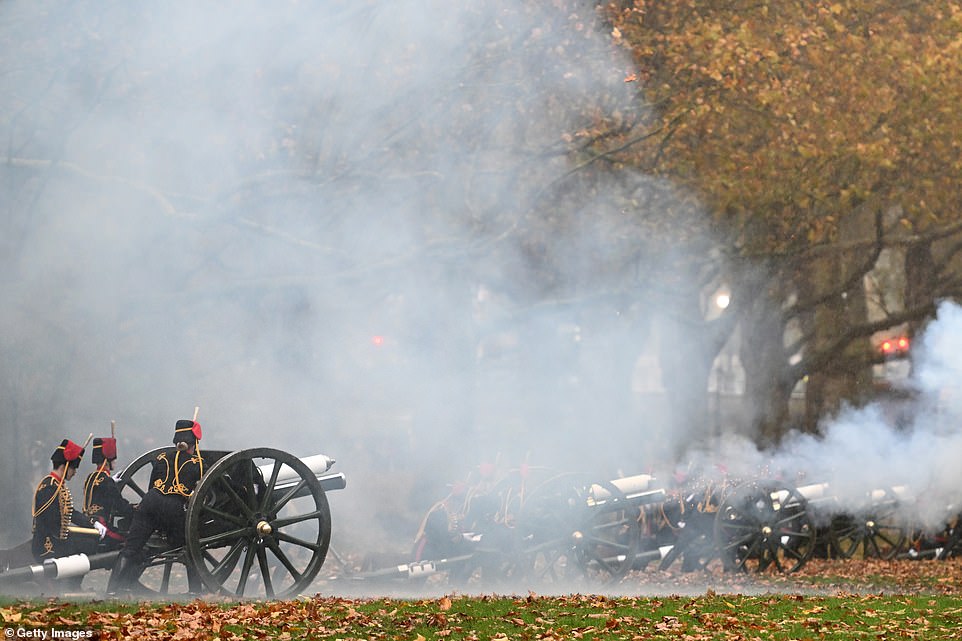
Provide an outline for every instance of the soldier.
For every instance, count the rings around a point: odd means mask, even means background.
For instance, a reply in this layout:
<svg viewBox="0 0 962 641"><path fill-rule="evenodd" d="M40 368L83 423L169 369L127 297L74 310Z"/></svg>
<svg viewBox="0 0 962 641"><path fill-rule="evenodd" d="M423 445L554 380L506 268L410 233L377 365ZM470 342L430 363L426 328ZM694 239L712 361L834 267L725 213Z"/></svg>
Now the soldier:
<svg viewBox="0 0 962 641"><path fill-rule="evenodd" d="M113 569L107 588L107 595L113 595L130 589L142 570L143 550L149 537L156 531L162 532L172 548L183 547L185 543L186 504L203 473L204 462L197 445L202 436L201 425L194 420L177 420L172 443L177 447L167 448L158 454L153 462L149 489L135 512L132 524L119 557ZM187 564L189 589L191 593L199 593L201 585L195 570Z"/></svg>
<svg viewBox="0 0 962 641"><path fill-rule="evenodd" d="M65 438L51 456L53 470L39 482L34 495L32 551L34 557L39 563L49 558L66 556L89 550L81 542L69 536L69 528L71 524L87 528L92 526L91 520L74 508L71 494L66 484L76 473L84 453L84 448ZM103 537L102 525L96 524L97 529Z"/></svg>
<svg viewBox="0 0 962 641"><path fill-rule="evenodd" d="M93 438L92 447L92 462L97 468L85 479L83 512L91 521L99 523L105 527L104 547L109 550L119 549L124 541L124 536L118 529L127 530L135 510L128 500L123 497L115 479L111 475L117 455L116 439L112 437ZM118 528L117 519L124 519L127 527Z"/></svg>

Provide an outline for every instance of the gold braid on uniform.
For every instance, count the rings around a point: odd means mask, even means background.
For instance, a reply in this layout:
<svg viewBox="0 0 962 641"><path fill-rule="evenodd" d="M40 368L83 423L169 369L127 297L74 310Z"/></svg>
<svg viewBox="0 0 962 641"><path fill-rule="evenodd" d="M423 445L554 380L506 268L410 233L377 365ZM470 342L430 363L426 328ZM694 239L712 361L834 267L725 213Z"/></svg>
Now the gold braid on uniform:
<svg viewBox="0 0 962 641"><path fill-rule="evenodd" d="M40 483L42 484L46 478L51 478L56 480L56 490L49 500L42 506L38 509L32 509L32 515L34 518L34 528L35 526L35 518L44 512L52 505L54 501L59 499L59 504L61 517L60 521L61 525L58 538L61 540L66 540L69 532L68 527L71 521L73 509L72 497L67 487L65 487L62 480L53 475L49 475ZM38 484L38 491L40 488L40 484Z"/></svg>
<svg viewBox="0 0 962 641"><path fill-rule="evenodd" d="M35 490L35 495L41 488L41 487L48 477L49 478L56 479L58 485L57 489L44 505L38 509L34 506L32 510L32 516L35 518L44 512L52 505L53 501L57 498L62 485L62 481L53 475L51 473L42 479Z"/></svg>
<svg viewBox="0 0 962 641"><path fill-rule="evenodd" d="M98 468L95 473L90 475L86 480L84 490L83 512L89 517L98 511L102 510L102 506L93 504L93 490L104 481L104 477L107 473L107 461L105 460Z"/></svg>
<svg viewBox="0 0 962 641"><path fill-rule="evenodd" d="M73 510L72 496L68 488L61 483L60 499L61 517L61 522L60 539L65 540L68 536L68 527L72 520Z"/></svg>
<svg viewBox="0 0 962 641"><path fill-rule="evenodd" d="M197 454L192 455L184 464L179 464L180 449L175 453L175 459L173 465L174 478L172 483L169 488L167 486L170 476L171 467L165 453L159 454L158 459L163 459L167 465L167 472L164 479L157 479L154 483L154 487L164 494L176 494L186 497L190 497L191 493L184 484L180 482L179 473L182 468L191 462L197 463L200 469L200 474L203 475L203 459Z"/></svg>
<svg viewBox="0 0 962 641"><path fill-rule="evenodd" d="M166 452L162 452L155 458L159 461L162 460L168 468L163 479L159 478L156 479L153 484L158 491L165 493L165 488L166 482L170 475L170 464Z"/></svg>
<svg viewBox="0 0 962 641"><path fill-rule="evenodd" d="M175 455L174 466L174 482L170 489L172 493L176 493L186 497L190 495L187 491L186 486L180 482L179 475L180 470L183 466L179 465L179 459L180 451L179 448ZM184 465L190 462L189 459Z"/></svg>

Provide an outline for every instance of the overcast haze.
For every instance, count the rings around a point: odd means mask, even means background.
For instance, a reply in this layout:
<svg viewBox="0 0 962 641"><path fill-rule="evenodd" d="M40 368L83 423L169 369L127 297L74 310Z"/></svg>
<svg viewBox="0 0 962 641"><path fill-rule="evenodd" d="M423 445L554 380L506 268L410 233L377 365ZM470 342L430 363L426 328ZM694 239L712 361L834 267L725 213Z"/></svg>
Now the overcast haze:
<svg viewBox="0 0 962 641"><path fill-rule="evenodd" d="M631 62L609 48L592 12L558 11L551 3L341 2L54 2L0 2L0 270L0 350L3 356L0 420L11 450L24 453L16 481L5 475L4 508L18 515L1 534L8 544L26 538L31 492L59 439L102 435L117 420L122 462L169 440L175 422L199 407L207 449L274 446L302 456L329 453L348 478L348 489L333 495L335 549L407 550L423 511L452 483L485 461L514 467L523 462L614 476L648 471L682 443L703 443L714 426L676 434L664 431L664 400L638 392L639 363L654 363L651 348L663 328L666 299L691 286L715 242L698 234L704 213L670 184L629 172L607 177L585 170L572 176L566 142L591 121L584 114L643 111L626 76ZM857 487L882 481L890 471L948 501L961 480L943 455L960 447L920 405L910 432L897 431L875 406L829 422L826 439L791 438L782 451L763 453L735 438L721 455L734 472L768 465ZM947 305L923 344L927 357L912 384L936 394L961 374L936 354L953 354L959 311ZM673 224L685 228L685 241L664 234ZM869 471L856 481L836 474Z"/></svg>
<svg viewBox="0 0 962 641"><path fill-rule="evenodd" d="M622 212L626 197L645 204L675 199L671 187L631 175L572 191L564 140L584 126L585 109L639 109L624 75L630 64L609 49L592 15L495 2L467 8L425 2L197 3L6 2L0 5L0 23L3 249L3 428L34 462L17 491L4 494L24 514L31 489L59 438L102 434L116 419L123 461L168 440L173 423L199 406L205 447L226 450L269 444L301 455L328 452L348 476L350 489L335 498L335 544L346 526L353 540L414 537L412 526L445 485L487 460L604 470L651 464L644 431L657 433L658 415L648 406L643 427L630 392L634 355L646 341L629 330L651 324L632 300L613 303L605 295L638 285L638 246L650 232ZM602 303L572 307L588 291ZM419 505L400 504L422 485ZM613 353L621 358L616 375L607 367ZM596 437L615 447L584 446Z"/></svg>

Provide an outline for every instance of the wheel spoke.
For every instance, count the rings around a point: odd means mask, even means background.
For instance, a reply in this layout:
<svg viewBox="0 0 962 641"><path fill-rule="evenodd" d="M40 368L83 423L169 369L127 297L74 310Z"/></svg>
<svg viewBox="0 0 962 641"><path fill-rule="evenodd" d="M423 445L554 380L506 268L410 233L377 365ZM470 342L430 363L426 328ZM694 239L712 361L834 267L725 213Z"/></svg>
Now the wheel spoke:
<svg viewBox="0 0 962 641"><path fill-rule="evenodd" d="M803 524L807 519L807 512L803 511L791 515L785 518L777 520L772 526L773 529L779 530L783 529L790 524L795 524L793 523L800 520Z"/></svg>
<svg viewBox="0 0 962 641"><path fill-rule="evenodd" d="M799 553L795 548L779 543L778 545L786 554L791 556L800 561L804 558L804 555Z"/></svg>
<svg viewBox="0 0 962 641"><path fill-rule="evenodd" d="M240 553L244 550L246 542L242 540L238 540L221 560L221 561L212 567L211 573L220 584L223 584L236 567L240 557Z"/></svg>
<svg viewBox="0 0 962 641"><path fill-rule="evenodd" d="M553 539L527 547L525 551L530 555L536 554L544 550L553 551L559 547L559 539Z"/></svg>
<svg viewBox="0 0 962 641"><path fill-rule="evenodd" d="M252 531L250 527L244 527L198 539L198 544L203 548L216 547L216 544L220 543L240 537L244 534L248 534Z"/></svg>
<svg viewBox="0 0 962 641"><path fill-rule="evenodd" d="M554 566L557 560L560 556L560 552L555 549L548 549L542 557L544 564L540 571L536 573L538 578L543 578L547 575L549 575L553 578L557 578L554 574Z"/></svg>
<svg viewBox="0 0 962 641"><path fill-rule="evenodd" d="M219 518L244 527L246 524L245 520L233 514L220 510L208 505L202 507L202 512L205 516L209 514L213 515Z"/></svg>
<svg viewBox="0 0 962 641"><path fill-rule="evenodd" d="M606 558L602 558L599 554L595 553L590 556L600 567L601 565L602 570L609 574L614 574L612 567L608 562Z"/></svg>
<svg viewBox="0 0 962 641"><path fill-rule="evenodd" d="M285 553L281 549L275 540L271 539L267 539L267 544L269 548L274 554L275 556L288 571L294 579L295 581L299 581L302 575L300 571L296 568Z"/></svg>
<svg viewBox="0 0 962 641"><path fill-rule="evenodd" d="M307 480L302 477L298 484L285 493L271 508L271 513L275 515L292 499L294 498L296 494L306 486Z"/></svg>
<svg viewBox="0 0 962 641"><path fill-rule="evenodd" d="M613 548L626 551L630 548L630 544L622 543L608 539L604 539L597 537L588 536L586 539L585 543L591 545L591 544Z"/></svg>
<svg viewBox="0 0 962 641"><path fill-rule="evenodd" d="M621 518L617 520L592 526L594 530L607 530L620 528L632 522L626 518Z"/></svg>
<svg viewBox="0 0 962 641"><path fill-rule="evenodd" d="M266 511L268 502L273 493L282 465L281 461L275 460L269 481L259 504L258 511L262 512Z"/></svg>
<svg viewBox="0 0 962 641"><path fill-rule="evenodd" d="M885 531L881 531L877 533L876 537L881 540L892 548L898 547L901 542L899 535L894 538L890 537Z"/></svg>
<svg viewBox="0 0 962 641"><path fill-rule="evenodd" d="M232 488L223 475L216 479L222 487L226 489L227 493L242 510L245 516L249 519L253 517L253 512L245 500L237 494L233 487Z"/></svg>
<svg viewBox="0 0 962 641"><path fill-rule="evenodd" d="M315 511L295 516L284 518L275 519L271 522L272 526L276 529L310 520L317 519L323 520L328 514L322 510L315 510Z"/></svg>
<svg viewBox="0 0 962 641"><path fill-rule="evenodd" d="M739 561L736 554L736 567L743 570L746 570L746 564L749 559L751 559L756 552L760 544L760 540L756 537L746 551L743 558Z"/></svg>
<svg viewBox="0 0 962 641"><path fill-rule="evenodd" d="M132 490L142 499L146 494L146 492L140 488L140 487L133 478L125 480L125 486L130 488Z"/></svg>
<svg viewBox="0 0 962 641"><path fill-rule="evenodd" d="M725 545L725 549L730 549L744 544L756 538L757 534L754 532L752 532L741 537L741 538L729 540Z"/></svg>
<svg viewBox="0 0 962 641"><path fill-rule="evenodd" d="M255 552L252 546L248 544L243 562L236 592L234 593L238 596L243 596L252 567L255 554Z"/></svg>
<svg viewBox="0 0 962 641"><path fill-rule="evenodd" d="M270 599L274 597L274 592L272 580L270 574L270 568L268 564L266 554L264 548L258 545L257 554L258 563L264 584L266 598Z"/></svg>
<svg viewBox="0 0 962 641"><path fill-rule="evenodd" d="M315 552L319 552L321 548L319 544L306 541L282 532L278 532L274 531L274 536L279 540L287 542L310 549Z"/></svg>
<svg viewBox="0 0 962 641"><path fill-rule="evenodd" d="M738 530L755 532L759 529L757 524L737 521L726 521L722 527L724 530Z"/></svg>

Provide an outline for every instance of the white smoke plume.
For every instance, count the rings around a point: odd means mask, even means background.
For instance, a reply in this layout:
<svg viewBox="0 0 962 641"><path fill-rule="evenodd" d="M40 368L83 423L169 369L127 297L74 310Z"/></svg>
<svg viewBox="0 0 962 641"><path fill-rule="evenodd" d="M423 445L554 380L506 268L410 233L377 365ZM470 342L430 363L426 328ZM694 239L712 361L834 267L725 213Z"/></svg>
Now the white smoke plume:
<svg viewBox="0 0 962 641"><path fill-rule="evenodd" d="M672 186L627 172L607 180L589 164L573 174L568 145L597 113L633 119L643 108L625 76L631 62L611 47L589 3L487 2L465 6L442 2L176 2L158 3L34 1L0 3L0 215L2 219L0 350L5 364L0 385L0 422L18 459L3 480L6 545L28 537L30 495L59 439L100 435L117 420L121 466L142 452L169 442L174 422L199 406L208 450L272 446L303 456L327 452L348 477L348 489L332 497L336 549L408 552L420 518L432 503L482 462L590 470L642 469L670 446L657 409L635 397L631 383L666 293L649 285L666 265L685 260L686 245L663 236L666 212L696 220L702 212L682 206ZM693 255L704 256L707 240L699 238Z"/></svg>
<svg viewBox="0 0 962 641"><path fill-rule="evenodd" d="M824 421L818 434L791 433L777 449L762 451L739 437L726 438L719 449L703 459L702 453L692 457L699 469L712 470L715 463L721 463L725 472L738 479L774 478L798 486L828 484L828 494L838 499L831 509L839 513L864 511L872 503L868 498L873 491L899 497L900 515L907 527L937 531L962 508L962 472L956 462L962 453L960 387L962 365L957 357L962 333L962 307L946 301L938 306L936 317L915 340L912 350L913 367L908 379L898 382L894 398L878 400L860 408L848 407L833 418Z"/></svg>
<svg viewBox="0 0 962 641"><path fill-rule="evenodd" d="M199 406L208 449L273 446L301 456L329 453L348 478L348 488L332 496L335 550L407 554L423 511L482 463L583 471L606 478L645 471L686 442L706 442L708 434L666 432L659 396L637 394L638 362L654 364L651 345L673 297L698 286L696 257L708 256L712 240L691 231L703 213L669 184L627 172L607 177L588 166L573 175L568 145L594 112L632 119L645 109L624 77L631 62L611 49L589 3L374 1L148 3L33 0L0 2L0 295L0 421L14 472L2 477L5 545L28 537L30 495L59 439L100 435L117 419L121 462L169 441L173 424ZM846 413L818 438L798 437L772 455L738 442L712 456L748 476L764 468L853 491L906 483L927 515L958 499L956 362L959 310L947 304L916 347L919 403L907 428L892 425L878 406ZM669 234L672 227L684 228L686 243Z"/></svg>

